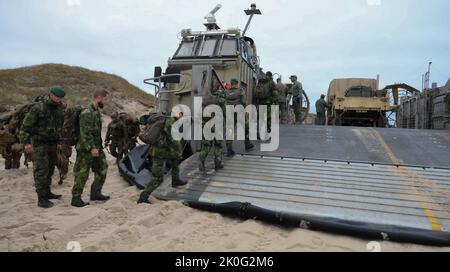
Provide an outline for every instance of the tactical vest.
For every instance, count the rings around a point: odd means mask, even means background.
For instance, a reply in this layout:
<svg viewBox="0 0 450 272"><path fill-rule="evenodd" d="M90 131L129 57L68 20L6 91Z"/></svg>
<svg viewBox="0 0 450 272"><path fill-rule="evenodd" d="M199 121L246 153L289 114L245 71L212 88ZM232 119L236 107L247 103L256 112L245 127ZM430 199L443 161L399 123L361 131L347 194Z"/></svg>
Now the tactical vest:
<svg viewBox="0 0 450 272"><path fill-rule="evenodd" d="M34 131L31 136L33 144L54 144L59 141L60 137L61 130L64 122L64 118L61 107L57 106L51 107L45 104L45 102L39 102L33 105L33 107L39 107L38 114L37 123L33 129Z"/></svg>

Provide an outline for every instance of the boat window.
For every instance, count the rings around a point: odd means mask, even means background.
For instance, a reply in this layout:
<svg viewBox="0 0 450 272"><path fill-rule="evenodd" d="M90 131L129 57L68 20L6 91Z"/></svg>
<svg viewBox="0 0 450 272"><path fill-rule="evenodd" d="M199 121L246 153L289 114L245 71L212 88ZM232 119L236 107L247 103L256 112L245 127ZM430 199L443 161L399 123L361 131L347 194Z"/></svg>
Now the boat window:
<svg viewBox="0 0 450 272"><path fill-rule="evenodd" d="M237 52L237 43L235 39L224 39L219 53L218 55L225 56L235 56Z"/></svg>
<svg viewBox="0 0 450 272"><path fill-rule="evenodd" d="M176 57L189 57L193 55L195 46L193 45L195 45L194 41L184 41L180 46L176 54Z"/></svg>
<svg viewBox="0 0 450 272"><path fill-rule="evenodd" d="M214 56L215 48L216 48L217 38L206 38L201 44L198 56L210 57Z"/></svg>

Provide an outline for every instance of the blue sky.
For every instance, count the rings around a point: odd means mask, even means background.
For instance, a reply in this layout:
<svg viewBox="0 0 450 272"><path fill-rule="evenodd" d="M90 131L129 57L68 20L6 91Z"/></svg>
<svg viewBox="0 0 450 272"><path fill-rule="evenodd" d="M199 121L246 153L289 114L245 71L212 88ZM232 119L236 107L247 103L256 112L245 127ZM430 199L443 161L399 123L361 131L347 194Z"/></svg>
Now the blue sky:
<svg viewBox="0 0 450 272"><path fill-rule="evenodd" d="M431 81L444 85L450 75L450 0L324 0L306 1L280 0L276 1L262 0L247 1L195 0L189 1L161 0L0 0L0 69L47 63L64 63L117 74L147 91L154 91L142 83L143 78L152 76L154 66L166 66L167 59L173 55L179 43L179 31L184 28L203 30L204 16L219 2L224 6L216 15L219 25L224 28L235 27L244 28L247 18L243 12L254 1L264 14L255 18L247 35L255 39L263 68L281 74L286 81L290 74L299 74L305 88L314 100L328 89L329 82L334 78L349 77L374 77L381 74L381 85L402 82L421 88L421 76L427 68L428 61L433 61Z"/></svg>

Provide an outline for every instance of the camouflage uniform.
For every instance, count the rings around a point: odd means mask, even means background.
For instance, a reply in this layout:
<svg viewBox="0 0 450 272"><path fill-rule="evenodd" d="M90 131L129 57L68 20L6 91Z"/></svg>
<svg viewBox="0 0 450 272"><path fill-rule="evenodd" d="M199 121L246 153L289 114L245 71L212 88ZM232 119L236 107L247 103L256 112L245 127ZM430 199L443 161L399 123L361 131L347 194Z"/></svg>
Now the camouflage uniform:
<svg viewBox="0 0 450 272"><path fill-rule="evenodd" d="M303 89L302 85L299 81L295 81L292 86L289 92L293 97L293 107L295 115L295 119L296 124L301 124L302 122L302 117L301 113L303 101Z"/></svg>
<svg viewBox="0 0 450 272"><path fill-rule="evenodd" d="M52 178L57 160L57 144L60 137L64 119L63 110L61 106L56 104L47 97L41 102L37 103L31 107L23 122L20 133L20 140L24 145L33 144L33 156L34 176L36 191L39 198L47 198L50 192Z"/></svg>
<svg viewBox="0 0 450 272"><path fill-rule="evenodd" d="M316 125L324 126L326 122L326 115L325 117L326 109L329 107L327 101L326 103L325 99L321 98L316 103L316 110L317 114Z"/></svg>
<svg viewBox="0 0 450 272"><path fill-rule="evenodd" d="M268 77L266 82L264 80L262 84L268 84L267 88L269 88L270 95L268 98L262 99L257 99L258 114L259 116L259 106L262 105L266 105L267 107L267 129L270 133L271 129L271 106L274 105L278 105L279 101L277 87L275 83L271 77ZM258 136L259 134L259 129L258 131Z"/></svg>
<svg viewBox="0 0 450 272"><path fill-rule="evenodd" d="M227 90L227 97L226 95L227 105L235 105L233 106L239 105L246 106L245 99L245 93L239 88L234 88ZM245 119L245 135L246 146L247 148L250 144L249 139L249 124L247 116ZM232 155L234 154L233 147L233 140L227 140L226 143L227 143L228 155ZM234 118L236 119L236 114Z"/></svg>
<svg viewBox="0 0 450 272"><path fill-rule="evenodd" d="M95 174L94 182L91 187L91 196L100 194L106 178L108 166L105 155L103 150L101 134L102 124L101 113L92 105L82 111L79 118L80 126L80 135L78 143L76 147L77 155L76 162L74 168L75 181L72 191L73 199L81 198L85 185L89 177L89 173L91 169ZM91 151L96 148L99 152L99 157L92 158Z"/></svg>
<svg viewBox="0 0 450 272"><path fill-rule="evenodd" d="M5 168L6 170L15 169L19 169L20 167L20 160L22 156L23 152L23 145L17 142L18 143L10 144L0 148L2 156L5 160Z"/></svg>
<svg viewBox="0 0 450 272"><path fill-rule="evenodd" d="M210 152L212 147L215 149L214 154L215 166L216 170L223 168L222 161L222 154L223 150L222 147L223 141L215 139L211 141L206 140L203 136L203 140L201 142L201 146L199 158L200 162L200 170L205 172L205 161ZM217 90L211 91L212 95L219 97L218 105L222 108L222 112L225 113L226 103L226 94L221 91ZM203 128L207 122L213 118L213 117L209 118L203 118Z"/></svg>
<svg viewBox="0 0 450 272"><path fill-rule="evenodd" d="M112 156L120 160L126 152L127 146L126 148L127 142L127 128L124 121L117 118L112 120L110 124L108 124L105 142L105 144L109 144L109 148Z"/></svg>
<svg viewBox="0 0 450 272"><path fill-rule="evenodd" d="M140 132L140 124L138 120L134 120L133 122L129 123L126 124L128 134L126 140L127 138L126 149L129 151L133 150L136 146L138 137Z"/></svg>
<svg viewBox="0 0 450 272"><path fill-rule="evenodd" d="M158 188L163 181L164 173L164 162L169 163L172 169L172 181L173 183L179 180L179 165L182 159L182 150L180 142L174 140L171 135L171 130L174 123L175 119L171 117L168 117L165 122L157 143L153 146L151 151L152 169L152 177L150 182L141 194L140 198L144 202L148 199L152 192L157 188Z"/></svg>
<svg viewBox="0 0 450 272"><path fill-rule="evenodd" d="M17 129L13 131L10 130L9 124L7 124L2 128L5 134L6 132L11 141L8 140L8 143L3 143L0 147L0 153L5 160L5 170L14 169L20 169L20 161L23 151L23 146L20 142L18 135L19 134ZM15 142L14 140L15 137Z"/></svg>
<svg viewBox="0 0 450 272"><path fill-rule="evenodd" d="M286 99L287 99L287 88L284 84L280 82L281 83L277 83L278 97L279 98L278 101L281 113L281 124L287 124L288 122L288 107Z"/></svg>
<svg viewBox="0 0 450 272"><path fill-rule="evenodd" d="M60 177L59 184L62 184L65 179L67 178L68 170L69 170L70 158L72 155L72 147L73 146L62 143L64 144L59 144L57 148L57 169L58 167Z"/></svg>

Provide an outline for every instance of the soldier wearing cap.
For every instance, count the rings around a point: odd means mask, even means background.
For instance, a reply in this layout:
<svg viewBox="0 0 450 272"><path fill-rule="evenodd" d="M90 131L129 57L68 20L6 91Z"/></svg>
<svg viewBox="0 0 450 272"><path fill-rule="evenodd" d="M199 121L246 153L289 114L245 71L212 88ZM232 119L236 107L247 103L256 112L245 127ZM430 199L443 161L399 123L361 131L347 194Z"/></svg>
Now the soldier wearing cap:
<svg viewBox="0 0 450 272"><path fill-rule="evenodd" d="M292 83L293 84L288 93L293 96L293 107L295 115L295 124L299 125L300 124L302 123L302 119L301 112L303 101L303 89L302 84L298 81L298 77L295 75L291 75L290 79Z"/></svg>
<svg viewBox="0 0 450 272"><path fill-rule="evenodd" d="M226 93L226 99L227 105L231 105L235 106L238 105L242 105L245 109L246 105L245 98L245 94L243 90L239 86L239 81L233 77L230 82L230 87ZM251 143L249 139L249 124L248 119L246 116L245 125L245 150L248 151L255 147ZM234 144L232 140L226 140L227 152L227 156L230 157L235 155L232 145ZM234 118L236 119L237 113Z"/></svg>
<svg viewBox="0 0 450 272"><path fill-rule="evenodd" d="M60 199L62 195L56 195L51 192L51 186L52 178L57 160L57 146L62 130L64 119L62 100L65 96L64 90L60 87L52 87L48 96L33 106L25 117L20 132L20 140L24 145L25 152L33 157L33 163L35 186L38 197L38 206L42 208L51 208L54 204L49 200L56 199Z"/></svg>

